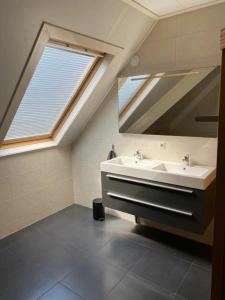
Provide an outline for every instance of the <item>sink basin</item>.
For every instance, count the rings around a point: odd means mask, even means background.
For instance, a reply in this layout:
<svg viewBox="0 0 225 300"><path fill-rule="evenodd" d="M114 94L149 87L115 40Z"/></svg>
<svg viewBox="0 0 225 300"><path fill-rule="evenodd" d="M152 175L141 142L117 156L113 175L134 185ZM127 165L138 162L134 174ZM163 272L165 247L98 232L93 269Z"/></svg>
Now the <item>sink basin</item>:
<svg viewBox="0 0 225 300"><path fill-rule="evenodd" d="M134 158L132 157L128 157L122 156L106 161L110 164L112 164L124 166L136 168L151 168L155 166L156 165L155 161L146 159L141 160L140 162L136 163Z"/></svg>
<svg viewBox="0 0 225 300"><path fill-rule="evenodd" d="M188 175L188 176L201 177L205 175L203 174L206 174L208 170L206 167L194 166L185 166L184 164L166 163L161 163L155 167L153 167L153 170L165 172L173 174Z"/></svg>
<svg viewBox="0 0 225 300"><path fill-rule="evenodd" d="M143 179L171 184L203 190L207 188L211 182L215 179L216 175L216 171L215 167L207 166L185 166L184 164L172 162L155 160L144 159L137 163L133 157L121 156L101 163L101 171L115 174Z"/></svg>

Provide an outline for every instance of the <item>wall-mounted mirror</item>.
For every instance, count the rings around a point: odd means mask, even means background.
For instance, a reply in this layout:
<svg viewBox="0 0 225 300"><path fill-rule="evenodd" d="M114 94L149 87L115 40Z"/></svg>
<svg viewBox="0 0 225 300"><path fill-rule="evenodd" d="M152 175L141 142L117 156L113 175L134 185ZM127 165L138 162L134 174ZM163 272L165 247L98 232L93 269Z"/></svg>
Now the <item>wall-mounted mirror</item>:
<svg viewBox="0 0 225 300"><path fill-rule="evenodd" d="M206 137L217 137L219 100L220 78L220 66L209 67L157 73L126 77L118 79L119 118L119 133L127 133L162 135Z"/></svg>

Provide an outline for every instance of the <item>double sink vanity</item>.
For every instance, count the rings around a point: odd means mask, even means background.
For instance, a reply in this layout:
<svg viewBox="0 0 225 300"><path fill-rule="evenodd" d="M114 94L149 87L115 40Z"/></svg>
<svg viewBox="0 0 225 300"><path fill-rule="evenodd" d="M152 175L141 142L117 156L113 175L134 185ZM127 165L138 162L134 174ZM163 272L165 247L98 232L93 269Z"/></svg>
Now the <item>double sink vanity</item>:
<svg viewBox="0 0 225 300"><path fill-rule="evenodd" d="M213 214L215 197L215 183L216 171L214 167L204 166L189 166L186 162L182 163L144 159L137 159L133 157L121 156L101 163L102 189L102 196L104 205L110 208L131 214L163 224L182 229L197 233L203 233L213 218Z"/></svg>

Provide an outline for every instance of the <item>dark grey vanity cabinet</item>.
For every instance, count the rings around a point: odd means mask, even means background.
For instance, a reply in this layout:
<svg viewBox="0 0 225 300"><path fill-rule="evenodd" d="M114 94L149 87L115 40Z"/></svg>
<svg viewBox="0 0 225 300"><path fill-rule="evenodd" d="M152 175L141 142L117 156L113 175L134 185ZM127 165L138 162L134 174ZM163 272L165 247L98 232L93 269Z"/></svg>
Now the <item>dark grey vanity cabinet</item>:
<svg viewBox="0 0 225 300"><path fill-rule="evenodd" d="M163 224L197 233L203 233L209 224L213 217L214 210L215 190L215 182L212 182L206 190L201 190L189 188L168 184L115 174L102 172L102 192L103 204L107 207L148 219Z"/></svg>

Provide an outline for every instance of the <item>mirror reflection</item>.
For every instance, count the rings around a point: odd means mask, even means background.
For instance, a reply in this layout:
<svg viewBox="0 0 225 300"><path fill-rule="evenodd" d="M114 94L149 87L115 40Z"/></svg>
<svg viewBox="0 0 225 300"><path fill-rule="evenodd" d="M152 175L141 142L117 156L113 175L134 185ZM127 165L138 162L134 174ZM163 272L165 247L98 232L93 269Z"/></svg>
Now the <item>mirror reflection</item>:
<svg viewBox="0 0 225 300"><path fill-rule="evenodd" d="M220 78L220 66L212 66L203 68L189 69L170 72L165 72L150 74L137 75L118 79L119 119L119 133L126 133L164 135L202 137L217 137L219 100Z"/></svg>

